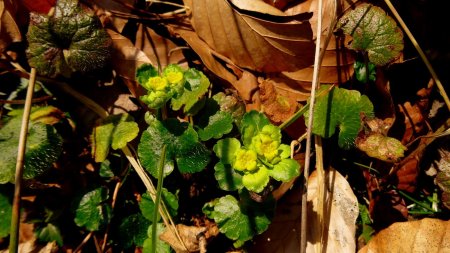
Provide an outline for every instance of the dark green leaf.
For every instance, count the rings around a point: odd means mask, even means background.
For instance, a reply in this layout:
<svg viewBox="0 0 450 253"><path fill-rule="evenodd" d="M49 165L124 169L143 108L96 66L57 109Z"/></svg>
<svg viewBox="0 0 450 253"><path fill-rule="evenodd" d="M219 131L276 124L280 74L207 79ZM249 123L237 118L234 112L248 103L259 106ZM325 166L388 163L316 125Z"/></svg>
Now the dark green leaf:
<svg viewBox="0 0 450 253"><path fill-rule="evenodd" d="M107 203L103 203L109 198L108 193L108 188L100 187L86 193L82 197L77 205L74 222L81 227L86 227L87 230L92 231L97 231L103 228L107 224L108 224L111 218L111 207Z"/></svg>
<svg viewBox="0 0 450 253"><path fill-rule="evenodd" d="M376 65L382 66L390 62L399 56L404 47L403 42L403 34L393 19L387 15L385 11L379 7L368 4L361 4L354 9L347 12L341 17L338 24L338 28L342 29L344 33L353 37L351 48L358 50L367 51L369 60Z"/></svg>
<svg viewBox="0 0 450 253"><path fill-rule="evenodd" d="M119 227L120 235L120 240L125 249L127 249L133 246L137 246L139 247L143 246L144 242L147 238L147 233L148 229L151 224L152 223L139 213L128 216L123 219Z"/></svg>
<svg viewBox="0 0 450 253"><path fill-rule="evenodd" d="M232 168L230 164L225 164L221 162L220 162L216 164L214 168L215 172L215 177L218 182L219 186L222 190L231 191L233 191L238 190L243 188L242 179L242 175L238 173Z"/></svg>
<svg viewBox="0 0 450 253"><path fill-rule="evenodd" d="M233 120L231 116L231 114L224 112L220 111L215 114L210 117L209 116L209 121L207 126L204 128L199 130L198 132L199 136L202 141L206 141L212 138L218 139L222 137L223 135L228 133L232 131L233 125Z"/></svg>
<svg viewBox="0 0 450 253"><path fill-rule="evenodd" d="M236 241L234 246L241 246L246 241L250 240L256 235L260 234L268 228L273 212L273 203L270 204L266 203L259 204L254 202L249 201L249 198L244 196L244 201L242 206L240 206L238 201L232 195L227 195L208 203L203 207L203 211L209 218L214 219L218 226L221 233L225 234L229 238Z"/></svg>
<svg viewBox="0 0 450 253"><path fill-rule="evenodd" d="M361 95L358 91L352 90L348 90L341 88L332 87L330 91L323 95L317 96L316 105L314 113L313 129L313 133L321 136L325 138L329 138L334 134L337 127L339 128L339 134L338 143L340 147L348 149L353 146L356 137L360 130L362 125L360 117L362 113L369 118L373 116L373 106L367 96ZM330 89L330 85L323 85L318 92L320 93L325 90Z"/></svg>
<svg viewBox="0 0 450 253"><path fill-rule="evenodd" d="M169 253L171 252L170 247L168 244L160 240L159 237L164 231L164 226L162 223L158 223L157 226L157 239L156 252L159 253ZM151 253L152 245L152 234L153 234L151 226L148 229L148 239L146 239L143 245L143 253Z"/></svg>
<svg viewBox="0 0 450 253"><path fill-rule="evenodd" d="M100 165L99 175L104 178L111 178L115 176L115 175L113 171L110 166L111 165L109 160L104 160Z"/></svg>
<svg viewBox="0 0 450 253"><path fill-rule="evenodd" d="M12 210L12 200L13 192L8 185L0 185L0 216L2 217L0 220L0 238L3 238L10 234L10 229Z"/></svg>
<svg viewBox="0 0 450 253"><path fill-rule="evenodd" d="M46 242L51 242L55 241L59 246L63 246L63 239L59 228L55 225L51 223L47 223L45 227L41 227L36 230L36 235L39 240L39 241Z"/></svg>
<svg viewBox="0 0 450 253"><path fill-rule="evenodd" d="M171 101L173 111L174 110L180 110L184 105L183 112L188 115L193 115L200 109L196 104L202 101L201 99L205 94L208 90L210 83L208 79L204 74L197 70L193 69L188 69L184 75L188 85L189 85L184 91L182 95L178 98L173 98Z"/></svg>
<svg viewBox="0 0 450 253"><path fill-rule="evenodd" d="M82 9L77 0L58 0L55 9L54 15L50 16L34 13L31 14L31 18L30 25L28 29L27 38L29 45L27 52L29 64L36 69L39 74L54 77L60 74L67 76L73 71L79 71L83 73L100 69L107 65L110 60L110 49L112 40L103 28L98 17L93 12L86 9Z"/></svg>
<svg viewBox="0 0 450 253"><path fill-rule="evenodd" d="M142 215L147 219L153 222L153 214L155 209L155 205L149 194L150 193L147 193L143 194L140 202L139 205ZM179 208L178 200L177 196L168 191L167 189L163 188L162 191L162 199L166 205L171 216L173 217L177 216L178 206Z"/></svg>
<svg viewBox="0 0 450 253"><path fill-rule="evenodd" d="M61 138L54 127L38 123L30 122L27 140L23 179L30 179L43 174L47 171L58 158L62 150L62 142ZM14 182L15 168L16 167L17 153L21 124L22 115L23 111L19 110L13 112L11 116L13 116L0 130L0 185L9 182Z"/></svg>
<svg viewBox="0 0 450 253"><path fill-rule="evenodd" d="M136 70L136 79L139 84L143 85L147 82L150 77L153 77L158 76L158 71L155 67L150 64L146 64L146 63L142 65Z"/></svg>
<svg viewBox="0 0 450 253"><path fill-rule="evenodd" d="M366 65L364 62L356 61L354 65L356 79L361 82L366 83L370 81L374 82L376 79L376 67L373 63L369 62Z"/></svg>
<svg viewBox="0 0 450 253"><path fill-rule="evenodd" d="M149 171L152 176L157 177L158 173L157 168L163 145L167 145L166 163L165 161L164 174L165 176L171 173L174 167L174 160L176 160L180 172L187 173L197 172L203 170L209 162L210 157L210 153L203 144L198 141L198 136L194 129L187 123L182 123L175 119L169 119L163 122L156 120L151 121L149 126L146 131L142 134L141 140L138 149L138 153L144 167Z"/></svg>
<svg viewBox="0 0 450 253"><path fill-rule="evenodd" d="M106 118L99 121L97 126L93 130L92 140L93 142L92 153L95 158L95 162L103 162L106 158L109 152L109 148L111 147L115 150L125 147L127 143L136 138L139 132L139 128L133 117L127 114L120 114L116 115L111 115Z"/></svg>

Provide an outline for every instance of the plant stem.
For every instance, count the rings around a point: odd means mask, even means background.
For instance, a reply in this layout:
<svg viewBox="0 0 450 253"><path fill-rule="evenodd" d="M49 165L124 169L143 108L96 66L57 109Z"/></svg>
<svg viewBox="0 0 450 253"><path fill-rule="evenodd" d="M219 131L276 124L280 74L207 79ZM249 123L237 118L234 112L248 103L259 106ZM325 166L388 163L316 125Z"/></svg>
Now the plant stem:
<svg viewBox="0 0 450 253"><path fill-rule="evenodd" d="M151 252L154 253L156 252L157 234L158 214L159 214L158 210L159 210L161 200L161 196L163 181L164 168L166 156L166 145L163 145L158 169L158 182L156 196L155 204L155 208L153 213L152 234L152 245Z"/></svg>
<svg viewBox="0 0 450 253"><path fill-rule="evenodd" d="M32 67L31 72L25 102L20 134L19 139L17 161L16 165L15 178L15 188L12 211L12 215L10 231L10 237L9 252L14 253L18 252L19 231L20 217L20 209L21 191L23 170L27 136L28 130L29 118L31 109L31 105L34 89L36 77L36 69Z"/></svg>
<svg viewBox="0 0 450 253"><path fill-rule="evenodd" d="M311 150L311 141L313 121L313 114L315 102L315 98L316 90L319 84L320 59L320 55L322 28L322 8L323 0L319 0L317 9L318 13L317 21L315 49L314 67L312 85L310 100L310 106L308 122L307 127L307 135L305 159L305 167L303 172L304 178L303 190L302 194L301 223L301 228L300 233L301 237L300 246L300 253L306 253L307 239L307 187L309 175L310 158Z"/></svg>
<svg viewBox="0 0 450 253"><path fill-rule="evenodd" d="M400 190L396 189L399 194L404 197L418 205L426 209L431 212L436 213L435 210L434 210L428 206L417 200Z"/></svg>
<svg viewBox="0 0 450 253"><path fill-rule="evenodd" d="M399 14L395 8L392 4L390 0L385 0L385 2L399 23L407 35L418 52L422 60L426 66L432 77L436 83L437 86L440 92L440 93L444 100L449 111L450 109L450 100L446 93L444 88L434 69L429 61L427 57L416 40Z"/></svg>

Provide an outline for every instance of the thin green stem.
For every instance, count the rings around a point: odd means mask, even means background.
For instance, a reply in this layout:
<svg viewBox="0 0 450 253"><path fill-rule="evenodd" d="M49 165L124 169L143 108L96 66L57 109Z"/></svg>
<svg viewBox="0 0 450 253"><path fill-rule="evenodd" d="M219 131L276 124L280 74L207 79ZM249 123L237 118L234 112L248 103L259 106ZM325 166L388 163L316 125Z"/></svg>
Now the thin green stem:
<svg viewBox="0 0 450 253"><path fill-rule="evenodd" d="M161 200L161 196L163 181L163 175L166 156L166 145L163 145L158 169L158 180L156 196L155 204L155 208L153 214L152 235L152 245L151 252L154 253L156 252L157 234L157 227L159 215L158 209L159 210Z"/></svg>
<svg viewBox="0 0 450 253"><path fill-rule="evenodd" d="M450 109L450 100L442 84L435 71L424 52L407 26L395 8L392 4L390 0L385 0L385 2L407 35L416 49L431 75L434 80L435 81L440 93L444 100L448 109L449 111Z"/></svg>
<svg viewBox="0 0 450 253"><path fill-rule="evenodd" d="M19 139L17 161L16 165L15 178L15 189L13 202L11 222L10 233L10 237L9 252L14 253L18 252L19 233L20 215L20 205L21 195L22 179L24 163L25 155L26 144L31 106L34 89L36 77L36 69L32 68L31 70L24 108L20 133Z"/></svg>
<svg viewBox="0 0 450 253"><path fill-rule="evenodd" d="M417 205L421 206L422 207L431 212L436 213L435 210L434 210L428 206L419 201L407 194L402 191L397 189L397 192L402 196L411 201Z"/></svg>

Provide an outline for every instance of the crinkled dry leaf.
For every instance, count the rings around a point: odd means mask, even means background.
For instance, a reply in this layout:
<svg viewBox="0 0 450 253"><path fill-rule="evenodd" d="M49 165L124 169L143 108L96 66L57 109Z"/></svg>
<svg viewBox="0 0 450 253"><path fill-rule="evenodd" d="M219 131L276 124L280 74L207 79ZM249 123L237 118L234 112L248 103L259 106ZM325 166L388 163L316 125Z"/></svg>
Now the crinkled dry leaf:
<svg viewBox="0 0 450 253"><path fill-rule="evenodd" d="M421 220L404 222L398 222L381 231L364 247L357 253L370 253L399 252L417 253L422 252L433 253L450 252L450 222L437 219L425 218Z"/></svg>
<svg viewBox="0 0 450 253"><path fill-rule="evenodd" d="M159 237L161 240L166 242L171 245L171 247L175 249L177 253L192 252L196 252L200 250L200 239L201 234L208 234L211 236L215 236L220 232L216 226L210 228L204 227L188 226L181 224L176 225L178 231L186 246L189 251L186 251L185 248L170 229L166 229Z"/></svg>
<svg viewBox="0 0 450 253"><path fill-rule="evenodd" d="M285 14L262 1L251 13L248 8L254 8L242 1L235 1L246 5L245 11L237 7L226 0L200 0L193 2L192 10L193 16L193 25L197 33L211 48L227 58L240 67L263 72L294 71L312 65L313 59L314 45L311 28L305 17L301 21L279 22L280 18L290 18ZM262 11L278 16L278 20L263 19L258 16L261 12L261 3L268 7ZM277 13L269 12L276 9Z"/></svg>
<svg viewBox="0 0 450 253"><path fill-rule="evenodd" d="M262 110L269 118L273 123L278 125L288 119L297 111L298 107L296 100L293 96L288 93L284 92L278 92L275 88L274 81L268 80L263 80L260 86L260 97L262 105Z"/></svg>
<svg viewBox="0 0 450 253"><path fill-rule="evenodd" d="M324 252L337 253L355 252L356 248L355 240L356 220L359 214L358 201L349 184L345 178L337 171L331 168L325 175L324 182L319 182L317 171L312 173L308 181L308 213L307 252L315 252L315 247L320 244L325 245ZM325 197L326 201L324 206L330 209L322 211L324 214L323 221L320 220L318 213L320 207L318 203L319 195L319 184L325 183ZM322 225L325 228L324 235L320 235L320 229Z"/></svg>
<svg viewBox="0 0 450 253"><path fill-rule="evenodd" d="M20 30L14 19L13 5L15 1L3 0L0 3L0 53L2 53L10 43L15 42L21 42L22 38Z"/></svg>
<svg viewBox="0 0 450 253"><path fill-rule="evenodd" d="M441 190L442 191L441 200L443 205L448 209L450 209L450 154L449 150L443 149L439 149L440 159L434 163L438 170L435 180L436 183Z"/></svg>
<svg viewBox="0 0 450 253"><path fill-rule="evenodd" d="M30 241L27 241L18 245L18 252L23 253L54 253L59 252L59 249L56 243L57 242L52 242L45 244L47 245L42 245L38 243L34 240ZM5 250L0 251L0 253L7 253L10 251L7 249Z"/></svg>

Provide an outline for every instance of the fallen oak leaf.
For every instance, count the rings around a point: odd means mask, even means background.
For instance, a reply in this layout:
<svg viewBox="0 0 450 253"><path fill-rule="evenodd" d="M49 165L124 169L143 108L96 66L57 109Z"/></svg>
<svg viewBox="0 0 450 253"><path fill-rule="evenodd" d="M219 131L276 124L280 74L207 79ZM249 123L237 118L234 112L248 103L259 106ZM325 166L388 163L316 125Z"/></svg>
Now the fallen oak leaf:
<svg viewBox="0 0 450 253"><path fill-rule="evenodd" d="M431 253L446 252L450 252L450 244L448 243L450 240L450 222L437 219L425 218L421 220L402 222L398 222L381 231L373 237L365 247L358 251L358 253L364 253L368 252L372 253L393 252L408 252L413 253L426 252Z"/></svg>

